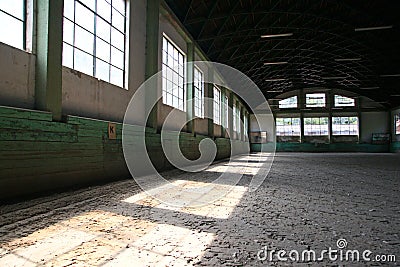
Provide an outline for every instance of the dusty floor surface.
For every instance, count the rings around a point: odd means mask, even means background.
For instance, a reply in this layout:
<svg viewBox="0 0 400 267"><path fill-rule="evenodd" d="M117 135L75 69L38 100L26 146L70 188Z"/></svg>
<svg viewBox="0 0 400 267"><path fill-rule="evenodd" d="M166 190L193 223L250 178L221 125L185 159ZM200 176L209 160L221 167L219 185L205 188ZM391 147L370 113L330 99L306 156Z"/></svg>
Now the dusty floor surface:
<svg viewBox="0 0 400 267"><path fill-rule="evenodd" d="M380 266L395 265L400 262L400 156L392 154L332 154L278 153L271 171L262 186L255 192L250 193L245 186L250 178L246 175L229 194L212 204L196 208L173 208L143 194L132 180L118 182L49 196L16 204L0 206L0 266L97 266L101 265L112 266L264 266L298 265L333 266L341 265L352 266ZM369 258L373 260L378 255L389 257L394 254L398 262L362 262L330 260L326 255L322 262L308 262L279 261L274 253L272 262L265 258L264 247L269 251L282 249L288 252L292 250L315 250L318 258L321 251L328 248L337 249L338 239L345 239L348 246L331 255L339 257L340 251L353 250L371 250ZM210 170L197 175L189 175L176 171L168 172L169 177L189 185L201 182L205 183L214 180L225 163L219 163Z"/></svg>

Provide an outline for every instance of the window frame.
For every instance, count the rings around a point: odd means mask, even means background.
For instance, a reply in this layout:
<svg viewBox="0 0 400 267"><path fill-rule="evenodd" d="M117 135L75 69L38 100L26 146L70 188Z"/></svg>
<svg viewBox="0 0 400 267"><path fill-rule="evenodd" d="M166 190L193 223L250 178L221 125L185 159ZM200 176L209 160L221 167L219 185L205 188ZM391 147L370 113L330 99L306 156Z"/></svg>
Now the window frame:
<svg viewBox="0 0 400 267"><path fill-rule="evenodd" d="M300 116L298 117L279 117L275 118L275 126L276 136L287 136L300 137L301 135L302 130L301 125L301 120ZM298 124L293 124L294 120L298 121ZM287 123L290 119L290 124L285 124L285 119ZM283 131L279 131L279 130L282 126ZM293 130L296 129L298 128L298 131ZM290 127L285 127L285 126L289 126Z"/></svg>
<svg viewBox="0 0 400 267"><path fill-rule="evenodd" d="M187 71L186 66L186 55L180 47L164 32L162 35L162 40L161 51L162 55L161 59L162 73L162 103L171 107L175 108L184 112L186 112L186 93L187 95L186 88L187 90L186 83L186 75ZM170 43L174 51L176 50L178 54L182 54L182 66L181 64L182 72L182 76L180 76L179 71L175 71L175 66L171 66L167 65L164 61L164 52L169 52L164 50L164 40L166 40L167 44ZM168 80L168 74L164 72L164 66L172 70L172 76L174 73L178 75L178 80L177 87L178 94L177 96L173 94L173 89L174 87L173 80ZM168 92L166 84L169 82L167 81L171 82L173 87L171 87L172 92ZM178 98L178 106L174 105L174 98ZM172 103L169 103L168 98L168 94L170 94L172 98ZM179 90L182 90L183 99L179 97ZM182 84L180 87L179 79L182 79ZM179 67L179 57L178 60L178 69ZM167 53L167 59L169 56ZM165 78L166 80L164 84Z"/></svg>
<svg viewBox="0 0 400 267"><path fill-rule="evenodd" d="M127 45L129 34L128 29L129 1L123 0L124 4L124 11L122 12L110 1L105 1L109 6L109 20L103 16L105 14L100 14L99 9L98 0L94 0L94 8L89 6L82 0L70 0L73 4L73 18L67 17L65 13L65 6L68 2L64 0L64 6L63 21L64 25L63 36L63 65L95 78L125 89L128 87L128 43ZM90 12L93 17L93 29L85 28L82 22L77 22L77 6L86 12ZM90 40L93 40L93 45L90 52L78 46L76 36L77 30L90 36ZM92 61L90 71L86 71L81 67L78 66L76 53L81 53ZM103 58L101 53L97 52L98 44L104 43L104 48L109 49L108 59ZM98 29L100 21L109 27L108 35L106 39ZM72 50L72 63L66 62L64 56L67 48ZM115 17L119 16L123 18L123 27L119 28L114 22ZM65 27L66 23L72 23L72 33L65 32ZM120 54L119 62L118 66L113 56L113 51ZM102 76L105 72L100 72L100 65L106 66L107 72L107 77ZM120 73L118 81L113 79L113 71L115 68L115 73ZM114 42L116 35L121 38L119 46ZM72 34L72 43L65 39L67 34Z"/></svg>
<svg viewBox="0 0 400 267"><path fill-rule="evenodd" d="M223 103L225 112L224 121L223 127L226 127L224 128L229 129L229 97L226 92L223 95L224 102Z"/></svg>
<svg viewBox="0 0 400 267"><path fill-rule="evenodd" d="M305 96L305 107L310 108L325 108L327 104L327 100L326 93L306 93ZM313 100L310 104L309 101L310 100L314 99L311 97L312 95L316 96L317 95L321 95L323 99L324 102L322 106L322 103L318 103L318 101L315 101L315 103L312 102L314 102ZM315 97L314 100L316 100L319 98Z"/></svg>
<svg viewBox="0 0 400 267"><path fill-rule="evenodd" d="M356 106L356 102L354 98L349 97L341 95L335 94L334 97L334 107L354 107ZM344 100L348 99L352 100L352 103L350 104L341 104L340 102L340 98L342 98Z"/></svg>
<svg viewBox="0 0 400 267"><path fill-rule="evenodd" d="M222 114L221 103L222 95L221 88L214 84L213 87L213 118L214 124L221 125L222 125ZM216 100L216 96L215 92L218 92L218 100Z"/></svg>
<svg viewBox="0 0 400 267"><path fill-rule="evenodd" d="M331 126L332 128L332 135L335 136L359 136L360 131L359 128L359 117L357 116L353 116L349 115L351 116L332 116ZM350 125L354 125L355 124L345 123L343 125L343 121L347 121L346 120L350 122L350 119L354 119L352 118L356 118L356 123L357 121L356 128L355 126L357 133L355 134L350 134L355 131L351 131L351 127L349 127ZM340 127L339 133L336 131L335 133L335 128L338 128L333 125L339 125ZM349 130L344 129L343 131L342 128L344 126L348 126L348 129ZM337 121L337 119L340 119L340 124L334 122ZM345 133L348 132L348 134Z"/></svg>
<svg viewBox="0 0 400 267"><path fill-rule="evenodd" d="M327 116L319 116L317 117L304 117L303 119L303 123L304 127L303 128L303 132L304 136L329 136L329 117ZM325 124L321 123L321 119L326 119L326 123ZM322 126L326 126L326 130L327 131L323 130ZM310 124L307 124L308 119L309 121L310 119ZM311 131L307 131L309 130L306 128L311 128ZM318 119L318 123L313 123L317 121ZM309 125L311 127L306 127L306 124L307 126ZM313 132L315 129L315 135Z"/></svg>
<svg viewBox="0 0 400 267"><path fill-rule="evenodd" d="M278 104L280 109L287 109L294 108L298 108L298 96L296 95L294 96L288 97L284 99L280 100ZM295 104L291 103L285 103L285 101L290 101L290 99L295 99Z"/></svg>
<svg viewBox="0 0 400 267"><path fill-rule="evenodd" d="M199 67L195 66L194 67L193 85L194 93L194 116L200 118L204 118L205 105L204 102L204 74ZM199 82L201 88L196 87L196 70L200 74L201 80L200 78ZM196 105L199 104L199 106Z"/></svg>
<svg viewBox="0 0 400 267"><path fill-rule="evenodd" d="M28 15L28 7L30 11L32 8L32 0L21 0L22 4L22 15L21 19L17 14L12 14L6 10L0 9L0 14L3 14L12 19L20 23L22 23L22 46L16 46L16 45L6 41L0 41L0 42L17 49L19 49L30 53L32 49L31 39L32 29L31 29L33 24L32 21L32 15ZM9 0L8 4L9 3L13 1ZM29 14L30 14L34 12L29 12Z"/></svg>
<svg viewBox="0 0 400 267"><path fill-rule="evenodd" d="M399 114L395 114L394 117L394 131L395 135L400 135L400 112Z"/></svg>

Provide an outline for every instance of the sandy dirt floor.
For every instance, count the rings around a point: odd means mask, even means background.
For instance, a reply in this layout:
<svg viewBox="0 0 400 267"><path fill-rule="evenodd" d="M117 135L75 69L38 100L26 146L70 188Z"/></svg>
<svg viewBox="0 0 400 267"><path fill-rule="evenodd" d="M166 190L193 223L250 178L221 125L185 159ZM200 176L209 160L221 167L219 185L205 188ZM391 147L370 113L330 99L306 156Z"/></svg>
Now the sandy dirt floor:
<svg viewBox="0 0 400 267"><path fill-rule="evenodd" d="M400 264L400 156L393 154L332 153L328 154L288 153L278 153L268 177L256 192L249 192L247 187L252 171L250 163L246 163L246 176L224 197L210 204L193 208L171 207L143 193L133 180L126 180L98 186L55 194L18 203L0 206L0 266L218 266L290 266L294 265L315 266L386 266ZM363 262L331 260L326 256L319 263L309 259L304 262L281 261L274 255L271 262L269 258L265 258L265 251L278 250L316 251L318 259L321 251L330 247L337 250L336 257L345 250L371 251L370 262ZM220 162L202 173L194 174L172 171L166 173L170 180L187 186L210 182L223 172L226 162ZM377 255L388 257L393 254L398 261L393 263L375 261ZM346 246L339 251L338 239L345 239ZM219 189L223 191L225 187L221 185Z"/></svg>

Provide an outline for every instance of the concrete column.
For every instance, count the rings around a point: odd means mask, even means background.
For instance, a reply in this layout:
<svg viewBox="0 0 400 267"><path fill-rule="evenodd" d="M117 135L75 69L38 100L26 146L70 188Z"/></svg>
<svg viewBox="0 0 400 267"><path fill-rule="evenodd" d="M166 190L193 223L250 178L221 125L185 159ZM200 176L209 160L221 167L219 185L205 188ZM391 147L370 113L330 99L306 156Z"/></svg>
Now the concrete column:
<svg viewBox="0 0 400 267"><path fill-rule="evenodd" d="M146 48L145 71L145 75L146 79L148 79L159 71L158 65L159 51L159 22L160 4L160 0L147 0L146 19ZM158 126L158 104L152 107L152 103L154 103L158 96L158 80L151 84L151 87L157 88L157 90L147 90L145 98L146 100L145 108L148 109L152 108L146 125L151 128L157 130Z"/></svg>
<svg viewBox="0 0 400 267"><path fill-rule="evenodd" d="M362 119L361 108L362 100L360 97L357 102L357 108L358 124L358 129L359 133L358 138L358 143L361 143L362 137L364 136L362 136L363 134L361 130L362 128Z"/></svg>
<svg viewBox="0 0 400 267"><path fill-rule="evenodd" d="M207 113L209 117L208 122L208 136L213 138L214 136L214 124L213 117L214 109L213 111L214 105L213 101L214 97L214 84L210 83L208 83L206 88L208 101L207 102ZM212 81L213 80L214 72L210 67L208 72L209 78L208 80Z"/></svg>
<svg viewBox="0 0 400 267"><path fill-rule="evenodd" d="M35 105L37 109L52 112L53 120L60 121L62 117L62 53L63 31L63 0L56 1L52 0L37 0L37 14L36 18L37 24L36 49L36 61L35 84Z"/></svg>
<svg viewBox="0 0 400 267"><path fill-rule="evenodd" d="M195 98L194 90L194 86L193 82L194 78L194 64L195 58L194 45L192 42L188 42L190 43L187 43L187 81L186 108L186 114L188 123L187 124L187 132L195 134L194 128L195 126L194 116L195 118L194 111L194 96Z"/></svg>
<svg viewBox="0 0 400 267"><path fill-rule="evenodd" d="M333 122L332 115L333 117L332 110L333 106L334 108L334 95L330 92L327 93L328 97L327 106L329 116L328 119L329 126L328 124L329 136L329 143L332 143L333 139L333 125L332 127Z"/></svg>
<svg viewBox="0 0 400 267"><path fill-rule="evenodd" d="M306 108L304 89L300 89L298 97L299 102L300 116L300 124L301 128L300 137L300 142L303 143L304 141L304 112L300 110Z"/></svg>

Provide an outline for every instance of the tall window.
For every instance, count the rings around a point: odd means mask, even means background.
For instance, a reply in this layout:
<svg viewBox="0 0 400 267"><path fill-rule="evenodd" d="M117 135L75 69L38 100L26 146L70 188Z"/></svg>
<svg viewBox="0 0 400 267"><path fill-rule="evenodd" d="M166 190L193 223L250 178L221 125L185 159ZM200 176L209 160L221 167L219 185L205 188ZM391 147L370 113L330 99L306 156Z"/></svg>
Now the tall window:
<svg viewBox="0 0 400 267"><path fill-rule="evenodd" d="M233 106L233 131L238 132L236 133L241 133L241 118L240 120L241 114L240 107L234 103Z"/></svg>
<svg viewBox="0 0 400 267"><path fill-rule="evenodd" d="M279 101L279 108L283 108L281 109L288 108L297 108L298 103L297 96L293 96Z"/></svg>
<svg viewBox="0 0 400 267"><path fill-rule="evenodd" d="M185 109L185 96L184 73L184 54L168 39L164 35L163 40L163 45L162 68L162 81L163 103L184 111Z"/></svg>
<svg viewBox="0 0 400 267"><path fill-rule="evenodd" d="M335 103L335 107L354 107L355 105L355 100L352 98L347 97L339 95L335 95L334 98Z"/></svg>
<svg viewBox="0 0 400 267"><path fill-rule="evenodd" d="M322 136L329 135L329 129L328 124L329 122L328 117L317 117L313 118L304 118L304 135L307 136Z"/></svg>
<svg viewBox="0 0 400 267"><path fill-rule="evenodd" d="M126 57L126 0L64 0L64 19L63 50L63 65L111 83L121 87L125 87Z"/></svg>
<svg viewBox="0 0 400 267"><path fill-rule="evenodd" d="M224 97L224 101L223 103L225 112L224 117L224 122L223 126L226 128L229 128L229 103L228 96L225 92Z"/></svg>
<svg viewBox="0 0 400 267"><path fill-rule="evenodd" d="M300 136L301 133L300 118L276 118L276 135L279 136Z"/></svg>
<svg viewBox="0 0 400 267"><path fill-rule="evenodd" d="M332 117L332 127L333 135L358 135L358 127L359 129L358 122L358 117Z"/></svg>
<svg viewBox="0 0 400 267"><path fill-rule="evenodd" d="M0 41L14 47L21 49L25 49L26 44L25 40L26 28L26 12L24 12L26 8L26 0L0 0Z"/></svg>
<svg viewBox="0 0 400 267"><path fill-rule="evenodd" d="M204 117L204 85L203 74L199 69L195 67L194 70L194 92L195 96L194 101L194 108L195 116L202 118Z"/></svg>
<svg viewBox="0 0 400 267"><path fill-rule="evenodd" d="M400 114L396 114L398 115L395 115L395 133L396 135L400 134Z"/></svg>
<svg viewBox="0 0 400 267"><path fill-rule="evenodd" d="M213 99L214 105L213 103L214 111L214 123L220 125L221 125L221 91L218 87L214 86L214 94Z"/></svg>
<svg viewBox="0 0 400 267"><path fill-rule="evenodd" d="M247 138L248 134L248 118L246 113L245 112L243 121L244 127L244 134Z"/></svg>
<svg viewBox="0 0 400 267"><path fill-rule="evenodd" d="M325 107L326 103L326 95L323 93L313 93L311 94L306 94L306 107Z"/></svg>

